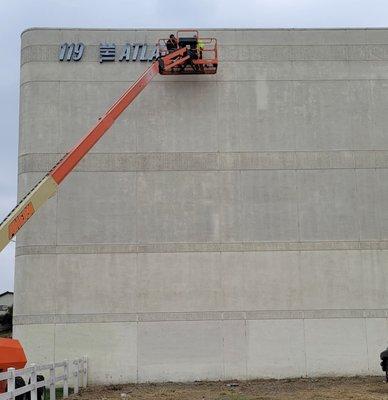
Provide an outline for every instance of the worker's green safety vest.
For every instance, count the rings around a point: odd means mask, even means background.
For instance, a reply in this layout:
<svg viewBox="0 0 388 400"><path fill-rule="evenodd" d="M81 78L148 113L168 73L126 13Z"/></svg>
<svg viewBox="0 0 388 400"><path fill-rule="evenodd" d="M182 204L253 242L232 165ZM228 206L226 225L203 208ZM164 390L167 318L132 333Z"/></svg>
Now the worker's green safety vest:
<svg viewBox="0 0 388 400"><path fill-rule="evenodd" d="M205 44L202 40L198 40L197 44L197 48L200 50L203 50L205 46Z"/></svg>

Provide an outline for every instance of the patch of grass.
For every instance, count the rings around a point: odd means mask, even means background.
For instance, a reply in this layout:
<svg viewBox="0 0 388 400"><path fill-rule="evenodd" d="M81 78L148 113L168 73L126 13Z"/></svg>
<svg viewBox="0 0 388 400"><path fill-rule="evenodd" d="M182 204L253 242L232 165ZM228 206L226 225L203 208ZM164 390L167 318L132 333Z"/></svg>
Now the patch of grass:
<svg viewBox="0 0 388 400"><path fill-rule="evenodd" d="M63 388L56 388L56 399L62 399L63 397ZM50 400L50 390L47 388L45 388L44 396L44 400ZM74 389L69 387L69 391L68 389L69 395L74 393Z"/></svg>
<svg viewBox="0 0 388 400"><path fill-rule="evenodd" d="M227 393L223 392L217 399L218 400L251 400L252 398L252 397L244 395L237 393Z"/></svg>

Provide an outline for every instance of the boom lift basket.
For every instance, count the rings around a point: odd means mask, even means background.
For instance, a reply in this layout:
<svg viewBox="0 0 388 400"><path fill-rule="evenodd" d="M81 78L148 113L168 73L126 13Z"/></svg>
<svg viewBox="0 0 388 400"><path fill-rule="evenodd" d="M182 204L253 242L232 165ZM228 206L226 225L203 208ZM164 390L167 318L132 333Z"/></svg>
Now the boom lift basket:
<svg viewBox="0 0 388 400"><path fill-rule="evenodd" d="M159 39L158 44L159 56L159 73L163 75L201 74L216 74L218 64L217 41L215 38L200 38L197 30L179 30L176 35L178 45L176 49L168 49L167 43L170 39Z"/></svg>

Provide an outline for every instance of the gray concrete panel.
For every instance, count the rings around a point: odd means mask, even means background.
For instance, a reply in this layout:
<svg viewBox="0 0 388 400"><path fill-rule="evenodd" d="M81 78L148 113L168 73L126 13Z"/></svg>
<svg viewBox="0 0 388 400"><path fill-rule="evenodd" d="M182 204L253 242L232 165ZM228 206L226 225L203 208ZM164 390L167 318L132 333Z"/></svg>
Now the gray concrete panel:
<svg viewBox="0 0 388 400"><path fill-rule="evenodd" d="M223 82L217 85L218 96L217 108L219 112L219 121L218 126L220 145L219 151L252 151L295 150L295 136L290 127L290 122L292 118L292 82L268 82L253 79L255 81L237 82ZM239 72L235 71L237 78Z"/></svg>
<svg viewBox="0 0 388 400"><path fill-rule="evenodd" d="M247 252L245 253L221 253L220 260L222 271L223 309L239 311L254 310L297 310L302 308L302 303L299 266L299 256L297 252Z"/></svg>
<svg viewBox="0 0 388 400"><path fill-rule="evenodd" d="M367 43L379 44L380 43L386 43L387 41L388 36L387 31L386 29L381 29L374 31L376 30L365 29L364 31L366 42Z"/></svg>
<svg viewBox="0 0 388 400"><path fill-rule="evenodd" d="M378 143L381 143L380 136L381 136L374 127L373 105L374 97L371 88L374 85L384 85L384 81L365 81L359 80L361 81L347 81L348 91L348 96L346 101L348 104L348 108L346 112L348 120L345 120L343 125L338 125L337 130L338 132L342 132L347 129L350 130L352 145L355 150L360 149L379 149Z"/></svg>
<svg viewBox="0 0 388 400"><path fill-rule="evenodd" d="M338 171L329 170L325 171L300 171L297 175L297 179L300 227L300 236L301 240L337 240L353 240L359 238L359 224L358 222L355 179L354 171L348 170Z"/></svg>
<svg viewBox="0 0 388 400"><path fill-rule="evenodd" d="M216 174L208 172L193 172L189 173L175 172L161 173L138 173L137 180L137 215L138 239L140 243L155 242L177 242L194 241L203 242L212 241L217 242L219 238L219 212L218 205L220 201Z"/></svg>
<svg viewBox="0 0 388 400"><path fill-rule="evenodd" d="M54 282L56 281L57 273L57 255L37 255L35 256L24 256L16 258L15 267L15 279L14 314L31 315L56 314L56 298L57 294Z"/></svg>
<svg viewBox="0 0 388 400"><path fill-rule="evenodd" d="M306 365L310 376L329 375L335 375L339 376L359 374L368 374L368 362L367 349L365 343L365 321L361 319L349 319L339 320L335 319L325 320L305 320Z"/></svg>
<svg viewBox="0 0 388 400"><path fill-rule="evenodd" d="M58 191L58 222L57 239L59 244L86 243L117 243L136 242L136 179L133 173L74 173L65 180ZM69 219L69 215L74 216Z"/></svg>
<svg viewBox="0 0 388 400"><path fill-rule="evenodd" d="M388 141L386 133L386 129L388 121L388 117L385 111L388 104L387 96L388 94L388 82L384 81L371 81L370 85L371 95L371 114L372 124L371 129L373 133L374 144L376 149L383 149L387 147Z"/></svg>
<svg viewBox="0 0 388 400"><path fill-rule="evenodd" d="M247 361L247 378L252 378L258 376L267 378L301 377L306 375L306 371L304 347L304 324L302 320L271 320L269 321L249 321L247 328L248 354Z"/></svg>
<svg viewBox="0 0 388 400"><path fill-rule="evenodd" d="M88 367L89 384L125 383L137 381L137 330L136 323L124 323L96 324L91 323L87 324L59 324L55 326L55 360L60 361L67 359L75 359L89 354Z"/></svg>
<svg viewBox="0 0 388 400"><path fill-rule="evenodd" d="M165 254L138 254L138 281L136 287L137 309L142 312L155 312L204 311L220 310L224 309L220 259L219 253L169 253Z"/></svg>
<svg viewBox="0 0 388 400"><path fill-rule="evenodd" d="M380 224L381 240L385 240L388 236L388 211L386 206L388 199L388 171L382 170L377 170L376 175L377 183L376 181L377 203L377 211L379 216Z"/></svg>
<svg viewBox="0 0 388 400"><path fill-rule="evenodd" d="M375 170L356 170L356 187L357 207L357 211L359 223L360 236L360 240L369 239L380 240L381 238L380 215L379 192L377 180L377 175Z"/></svg>
<svg viewBox="0 0 388 400"><path fill-rule="evenodd" d="M101 255L90 254L86 255L58 255L58 272L55 300L56 314L110 314L113 309L115 313L129 313L137 311L137 256L133 254L107 254ZM104 267L98 267L100 263ZM110 288L115 288L113 292Z"/></svg>
<svg viewBox="0 0 388 400"><path fill-rule="evenodd" d="M59 118L60 112L59 94L60 86L59 82L41 82L38 84L21 86L20 115L20 127L19 154L23 154L31 152L57 152L59 132Z"/></svg>
<svg viewBox="0 0 388 400"><path fill-rule="evenodd" d="M221 174L223 182L222 192L222 204L221 241L272 241L276 238L283 241L295 241L299 239L298 230L296 180L294 171L243 171L230 173L225 172Z"/></svg>
<svg viewBox="0 0 388 400"><path fill-rule="evenodd" d="M54 361L55 350L54 348L55 326L51 324L38 324L40 325L17 326L13 326L13 338L18 339L22 345L29 362L39 364L46 364Z"/></svg>
<svg viewBox="0 0 388 400"><path fill-rule="evenodd" d="M352 148L352 133L348 122L349 116L348 108L350 107L348 89L349 83L345 80L342 81L318 82L305 81L301 82L294 82L293 90L294 94L294 101L292 105L293 110L293 114L289 121L293 129L294 135L296 139L296 148L302 150L317 150L321 149L336 150L343 150Z"/></svg>
<svg viewBox="0 0 388 400"><path fill-rule="evenodd" d="M383 308L387 307L388 303L388 294L386 290L388 282L388 272L386 267L388 259L387 254L384 252L379 251L375 252L367 251L362 253L362 262L364 274L363 275L363 283L365 294L365 307L372 307L377 306Z"/></svg>
<svg viewBox="0 0 388 400"><path fill-rule="evenodd" d="M209 86L194 79L194 82L176 82L166 85L162 82L157 82L136 100L136 107L131 110L133 116L138 121L137 138L138 152L166 151L170 152L181 151L199 152L204 151L218 151L218 121L224 117L219 115L217 109L217 99L220 94L218 86L213 83Z"/></svg>
<svg viewBox="0 0 388 400"><path fill-rule="evenodd" d="M368 287L364 284L365 275L369 274L369 269L364 267L362 263L361 253L354 251L350 252L344 251L322 252L300 252L300 285L303 295L303 309L319 310L320 309L354 309L361 308L365 305L366 299L374 288Z"/></svg>
<svg viewBox="0 0 388 400"><path fill-rule="evenodd" d="M287 241L291 241L299 239L297 217L298 219L297 207L296 178L295 173L291 171L284 172L274 171L265 171L261 172L251 171L246 171L241 173L241 178L242 200L243 206L242 235L243 241L259 240L270 241L276 237L281 240Z"/></svg>
<svg viewBox="0 0 388 400"><path fill-rule="evenodd" d="M223 379L246 379L247 375L247 356L248 352L247 333L247 321L241 321L231 320L222 322L223 353L223 364L224 369L223 374Z"/></svg>
<svg viewBox="0 0 388 400"><path fill-rule="evenodd" d="M219 380L223 375L223 359L221 327L221 323L217 321L192 321L183 323L181 322L139 323L138 330L138 378L139 382L154 381L192 381L200 379Z"/></svg>

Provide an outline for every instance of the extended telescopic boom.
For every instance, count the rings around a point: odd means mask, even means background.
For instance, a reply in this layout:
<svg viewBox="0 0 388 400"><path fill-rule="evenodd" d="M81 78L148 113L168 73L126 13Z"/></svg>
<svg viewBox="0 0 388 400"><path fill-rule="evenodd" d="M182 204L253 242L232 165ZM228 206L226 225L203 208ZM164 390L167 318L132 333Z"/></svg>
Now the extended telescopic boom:
<svg viewBox="0 0 388 400"><path fill-rule="evenodd" d="M158 63L154 62L141 76L116 102L99 120L95 126L88 132L76 146L61 159L58 163L19 203L8 215L0 225L0 252L5 247L21 228L46 201L56 193L58 186L63 180L76 166L79 162L106 132L120 115L153 78L158 72Z"/></svg>
<svg viewBox="0 0 388 400"><path fill-rule="evenodd" d="M177 46L171 50L166 50L166 39L160 39L158 45L160 56L140 77L113 105L98 121L96 125L84 136L80 142L57 163L53 168L19 203L0 224L0 253L23 226L46 201L56 193L58 186L106 132L121 114L147 85L157 73L164 75L199 74L216 74L218 61L217 56L217 41L213 39L201 39L202 47L197 49L194 44L199 43L198 32L185 30L177 32ZM180 32L185 34L192 33L189 37L181 37ZM205 56L208 52L211 56Z"/></svg>

